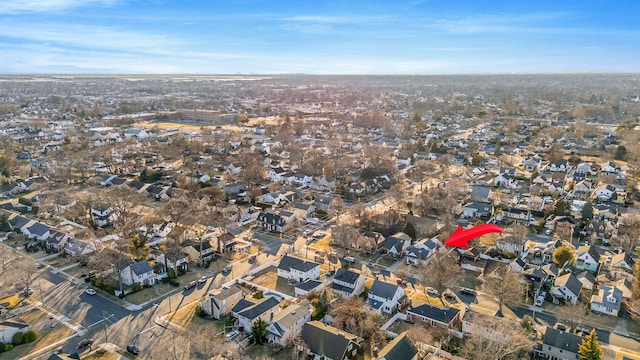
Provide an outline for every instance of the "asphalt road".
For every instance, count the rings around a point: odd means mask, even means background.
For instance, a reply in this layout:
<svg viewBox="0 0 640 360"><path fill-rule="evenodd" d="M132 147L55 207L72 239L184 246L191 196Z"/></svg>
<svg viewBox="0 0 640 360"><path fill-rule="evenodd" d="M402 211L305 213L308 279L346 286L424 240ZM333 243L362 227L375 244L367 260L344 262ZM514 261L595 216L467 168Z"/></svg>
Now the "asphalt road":
<svg viewBox="0 0 640 360"><path fill-rule="evenodd" d="M60 275L47 272L43 274L43 280L39 280L32 286L36 300L43 302L46 309L51 310L55 313L64 315L84 327L89 327L97 322L101 321L105 317L121 318L129 313L129 311L99 295L90 296L84 292L88 286L87 284L77 285ZM42 290L42 296L40 296L40 290Z"/></svg>

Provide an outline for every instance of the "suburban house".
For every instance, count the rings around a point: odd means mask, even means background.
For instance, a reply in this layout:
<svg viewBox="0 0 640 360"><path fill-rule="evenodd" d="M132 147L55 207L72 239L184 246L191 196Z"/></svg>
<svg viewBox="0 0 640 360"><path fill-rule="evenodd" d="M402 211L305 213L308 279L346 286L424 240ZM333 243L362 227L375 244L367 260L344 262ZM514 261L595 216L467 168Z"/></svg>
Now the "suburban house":
<svg viewBox="0 0 640 360"><path fill-rule="evenodd" d="M123 284L128 285L138 284L141 285L151 285L155 284L156 277L154 273L153 269L147 261L143 260L129 264L128 266L121 271L121 276Z"/></svg>
<svg viewBox="0 0 640 360"><path fill-rule="evenodd" d="M595 247L590 245L584 245L577 248L575 268L579 270L585 270L593 272L597 272L600 260L600 256Z"/></svg>
<svg viewBox="0 0 640 360"><path fill-rule="evenodd" d="M307 219L315 217L315 213L316 207L311 203L307 203L298 201L294 201L290 210L296 214L298 219Z"/></svg>
<svg viewBox="0 0 640 360"><path fill-rule="evenodd" d="M571 273L567 273L562 275L555 279L554 284L551 288L550 292L554 298L554 302L560 299L570 302L574 304L578 301L581 289L582 289L582 284L575 275Z"/></svg>
<svg viewBox="0 0 640 360"><path fill-rule="evenodd" d="M255 302L246 299L242 299L232 308L231 312L234 317L238 319L239 328L247 332L251 332L251 328L254 322L259 318L266 322L276 313L280 311L280 301L272 296L267 296Z"/></svg>
<svg viewBox="0 0 640 360"><path fill-rule="evenodd" d="M91 208L91 215L93 220L98 226L103 227L109 226L113 224L117 220L118 216L117 212L111 207L107 205L103 204L97 204Z"/></svg>
<svg viewBox="0 0 640 360"><path fill-rule="evenodd" d="M614 286L600 285L597 292L591 296L590 309L603 314L617 317L621 307L623 296L622 290L621 290Z"/></svg>
<svg viewBox="0 0 640 360"><path fill-rule="evenodd" d="M196 241L188 241L183 244L183 248L181 249L184 253L188 254L189 258L193 260L197 260L198 264L203 264L210 261L214 259L216 255L213 248L208 240L200 242Z"/></svg>
<svg viewBox="0 0 640 360"><path fill-rule="evenodd" d="M593 273L592 273L588 271L584 271L576 275L576 277L582 284L582 288L588 290L593 290L596 283L596 279Z"/></svg>
<svg viewBox="0 0 640 360"><path fill-rule="evenodd" d="M373 353L376 360L416 360L420 359L418 350L412 343L410 339L406 336L406 332L403 332L388 343L377 354Z"/></svg>
<svg viewBox="0 0 640 360"><path fill-rule="evenodd" d="M12 320L7 320L0 322L0 343L7 344L11 344L13 340L14 335L19 332L25 332L29 330L29 325L23 322L17 320L11 319Z"/></svg>
<svg viewBox="0 0 640 360"><path fill-rule="evenodd" d="M340 267L335 274L331 286L331 288L336 294L342 298L349 298L363 294L365 279L363 275Z"/></svg>
<svg viewBox="0 0 640 360"><path fill-rule="evenodd" d="M310 279L318 279L320 275L320 264L313 262L285 255L281 260L278 266L278 276L290 280L297 282L303 282Z"/></svg>
<svg viewBox="0 0 640 360"><path fill-rule="evenodd" d="M23 233L29 237L27 238L40 241L44 241L50 236L50 232L51 228L44 224L39 222L35 222L30 226L24 229Z"/></svg>
<svg viewBox="0 0 640 360"><path fill-rule="evenodd" d="M356 357L364 342L364 339L329 325L326 325L318 321L310 321L302 326L301 337L306 345L306 352L315 359L334 360L339 360L352 359Z"/></svg>
<svg viewBox="0 0 640 360"><path fill-rule="evenodd" d="M275 232L283 233L287 224L285 220L281 215L277 214L271 210L268 210L258 215L257 220L257 224L264 229Z"/></svg>
<svg viewBox="0 0 640 360"><path fill-rule="evenodd" d="M401 307L407 299L404 289L402 287L376 279L370 289L368 295L368 305L373 309L379 312L390 314Z"/></svg>
<svg viewBox="0 0 640 360"><path fill-rule="evenodd" d="M400 232L388 237L383 247L387 254L392 256L398 258L402 257L411 244L411 237L404 233Z"/></svg>
<svg viewBox="0 0 640 360"><path fill-rule="evenodd" d="M310 301L306 299L297 304L292 304L283 309L279 312L271 315L267 324L267 341L271 344L277 344L281 346L286 346L290 340L292 340L297 337L300 333L304 324L311 320L311 315L313 311L313 307L310 305Z"/></svg>
<svg viewBox="0 0 640 360"><path fill-rule="evenodd" d="M447 307L441 308L427 304L423 304L416 307L410 307L407 311L407 320L420 325L432 327L452 328L459 319L460 312L457 308Z"/></svg>
<svg viewBox="0 0 640 360"><path fill-rule="evenodd" d="M417 266L419 264L426 265L430 256L434 254L437 250L438 244L435 240L431 239L425 239L420 241L409 247L406 251L406 264L411 265Z"/></svg>
<svg viewBox="0 0 640 360"><path fill-rule="evenodd" d="M489 203L483 202L474 201L463 206L463 212L462 216L466 218L474 218L489 217L493 215L494 209L493 205Z"/></svg>
<svg viewBox="0 0 640 360"><path fill-rule="evenodd" d="M230 313L233 308L243 297L243 292L238 286L233 286L228 288L217 289L209 293L205 299L201 304L201 308L207 315L219 320L222 317Z"/></svg>
<svg viewBox="0 0 640 360"><path fill-rule="evenodd" d="M541 348L535 351L547 359L578 359L578 349L579 345L582 341L582 337L555 329L548 326L543 337L543 342Z"/></svg>
<svg viewBox="0 0 640 360"><path fill-rule="evenodd" d="M310 280L312 279L297 284L294 288L294 296L298 297L301 296L307 296L311 292L320 292L324 288L324 284L320 281L316 280Z"/></svg>

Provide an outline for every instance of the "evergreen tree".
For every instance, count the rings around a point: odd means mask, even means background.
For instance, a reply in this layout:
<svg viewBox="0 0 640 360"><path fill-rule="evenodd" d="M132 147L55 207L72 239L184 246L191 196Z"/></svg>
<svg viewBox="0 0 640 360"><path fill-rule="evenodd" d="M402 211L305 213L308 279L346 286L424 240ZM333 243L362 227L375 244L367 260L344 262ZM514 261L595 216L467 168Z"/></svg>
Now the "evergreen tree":
<svg viewBox="0 0 640 360"><path fill-rule="evenodd" d="M587 201L583 207L582 209L581 216L583 221L587 221L592 219L594 214L593 207L590 201Z"/></svg>
<svg viewBox="0 0 640 360"><path fill-rule="evenodd" d="M413 241L415 241L417 236L417 232L414 226L411 222L407 222L403 229L403 232L411 237L413 244Z"/></svg>
<svg viewBox="0 0 640 360"><path fill-rule="evenodd" d="M592 329L589 335L587 335L579 346L578 350L579 360L601 360L603 357L603 348L597 339L595 329Z"/></svg>
<svg viewBox="0 0 640 360"><path fill-rule="evenodd" d="M259 318L259 319L255 321L251 328L251 334L256 344L261 344L266 340L267 334L267 325L265 321Z"/></svg>

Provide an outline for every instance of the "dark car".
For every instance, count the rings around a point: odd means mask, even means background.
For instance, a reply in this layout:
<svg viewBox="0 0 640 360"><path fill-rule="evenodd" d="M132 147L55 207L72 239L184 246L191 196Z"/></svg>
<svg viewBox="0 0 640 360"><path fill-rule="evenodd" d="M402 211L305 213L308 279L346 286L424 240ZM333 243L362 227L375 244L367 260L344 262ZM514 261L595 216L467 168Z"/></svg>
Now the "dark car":
<svg viewBox="0 0 640 360"><path fill-rule="evenodd" d="M225 276L231 273L232 269L230 266L225 267L222 271L222 274Z"/></svg>
<svg viewBox="0 0 640 360"><path fill-rule="evenodd" d="M93 338L88 338L90 339L84 339L77 343L76 349L79 349L93 344L94 340Z"/></svg>
<svg viewBox="0 0 640 360"><path fill-rule="evenodd" d="M137 346L133 345L128 345L127 348L127 352L128 352L134 355L138 355L140 352L139 348Z"/></svg>

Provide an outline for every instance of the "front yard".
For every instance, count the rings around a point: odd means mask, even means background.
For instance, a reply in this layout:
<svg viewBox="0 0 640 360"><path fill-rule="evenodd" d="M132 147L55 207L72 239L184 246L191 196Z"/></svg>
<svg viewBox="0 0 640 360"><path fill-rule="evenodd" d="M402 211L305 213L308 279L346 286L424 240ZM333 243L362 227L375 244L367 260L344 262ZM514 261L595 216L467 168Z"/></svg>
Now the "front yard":
<svg viewBox="0 0 640 360"><path fill-rule="evenodd" d="M19 345L15 347L10 351L0 354L0 360L4 360L17 359L49 346L74 334L74 331L59 323L54 323L53 329L51 326L52 322L49 320L49 316L45 313L37 309L33 309L17 318L30 325L30 330L35 331L38 337L33 343Z"/></svg>
<svg viewBox="0 0 640 360"><path fill-rule="evenodd" d="M168 283L165 284L160 282L149 288L145 288L133 294L126 295L125 299L130 302L139 305L157 298L177 289L181 289L186 284L199 278L201 274L193 271L189 271L176 278L180 286L175 286Z"/></svg>

